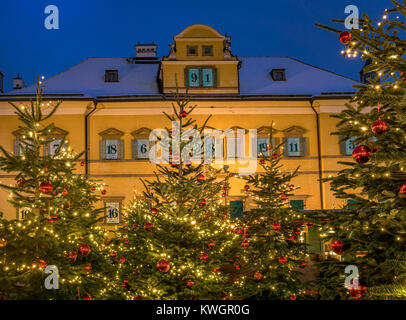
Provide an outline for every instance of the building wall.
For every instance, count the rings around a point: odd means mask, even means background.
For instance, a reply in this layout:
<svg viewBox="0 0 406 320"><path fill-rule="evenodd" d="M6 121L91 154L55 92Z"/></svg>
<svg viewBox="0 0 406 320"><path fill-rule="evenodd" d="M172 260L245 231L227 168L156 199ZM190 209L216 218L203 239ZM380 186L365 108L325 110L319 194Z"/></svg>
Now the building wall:
<svg viewBox="0 0 406 320"><path fill-rule="evenodd" d="M134 189L142 192L143 188L139 178L152 179L155 166L148 160L133 160L131 149L132 132L143 127L151 129L170 127L170 122L162 113L163 109L169 112L171 101L132 102L109 102L99 103L97 111L89 119L89 173L91 178L103 180L107 185L107 197L124 197L123 205L132 200ZM283 171L291 171L300 166L299 175L291 182L301 188L295 191L295 196L291 199L305 199L305 209L320 209L320 200L316 119L314 112L310 109L310 101L194 101L198 106L192 116L199 124L203 123L209 114L213 114L207 125L223 130L236 126L248 129L257 129L263 126L269 126L271 122L275 122L274 128L279 131L273 136L281 139L284 135L283 130L297 125L305 129L304 137L308 138L308 154L303 157L282 157ZM64 101L61 106L60 112L50 119L58 127L69 132L68 139L71 147L79 152L85 149L84 113L89 102L74 102ZM329 134L335 130L336 119L329 117L333 113L320 113L320 119L323 177L334 174L340 169L339 160L348 160L348 157L341 156L337 137ZM124 132L123 138L125 147L124 160L101 160L99 150L100 132L110 128L114 128ZM11 133L18 129L18 118L12 115L0 115L0 144L12 153L14 137ZM0 190L0 211L3 211L6 218L15 218L15 210L7 202L8 194ZM334 198L327 184L323 184L325 208L339 208L342 202ZM244 196L244 180L232 178L230 196ZM15 183L14 174L0 172L0 178L3 183ZM343 107L345 101L335 101L336 108ZM238 165L231 165L229 172L237 172ZM79 114L62 114L75 109ZM77 173L83 173L84 169L77 165ZM6 104L0 101L0 110L4 110ZM248 152L249 135L246 135L246 147ZM323 101L317 111L323 112ZM221 164L214 167L220 168Z"/></svg>

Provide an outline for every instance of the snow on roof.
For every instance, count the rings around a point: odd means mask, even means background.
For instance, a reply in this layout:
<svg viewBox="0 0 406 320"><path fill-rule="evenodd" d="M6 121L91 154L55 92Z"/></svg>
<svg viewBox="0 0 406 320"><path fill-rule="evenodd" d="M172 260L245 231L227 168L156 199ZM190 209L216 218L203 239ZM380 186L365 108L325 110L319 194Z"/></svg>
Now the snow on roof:
<svg viewBox="0 0 406 320"><path fill-rule="evenodd" d="M239 75L240 79L240 94L261 95L287 95L310 94L316 96L326 92L354 92L356 91L352 86L359 83L356 81L334 73L313 66L292 58L286 57L238 57L242 62ZM270 73L272 69L285 69L286 81L273 81Z"/></svg>
<svg viewBox="0 0 406 320"><path fill-rule="evenodd" d="M159 60L153 61L132 60L128 58L107 58L91 57L58 74L43 81L44 94L70 96L68 95L80 94L84 97L96 98L100 96L151 95L160 95L157 80ZM239 73L240 95L309 95L318 96L325 92L332 93L355 92L352 86L359 83L353 80L288 57L239 57L242 63ZM286 69L286 81L274 81L269 73L273 69ZM6 95L20 95L35 94L35 84L25 88L11 91ZM119 82L104 82L105 70L114 70L118 70Z"/></svg>
<svg viewBox="0 0 406 320"><path fill-rule="evenodd" d="M115 95L136 94L145 95L158 93L157 76L159 61L146 63L136 62L137 63L128 62L126 58L105 58L91 57L56 75L45 79L42 84L44 94L76 94L80 93L90 97L95 97L103 95ZM118 70L119 82L104 82L105 76L105 70ZM12 91L6 94L24 94L35 93L35 84L22 89Z"/></svg>

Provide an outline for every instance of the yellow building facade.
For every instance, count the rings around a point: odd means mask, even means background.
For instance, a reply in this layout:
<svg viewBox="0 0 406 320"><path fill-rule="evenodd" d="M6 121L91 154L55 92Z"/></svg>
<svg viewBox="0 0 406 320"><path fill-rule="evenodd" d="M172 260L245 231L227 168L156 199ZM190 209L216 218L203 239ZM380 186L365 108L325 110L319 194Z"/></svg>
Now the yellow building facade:
<svg viewBox="0 0 406 320"><path fill-rule="evenodd" d="M63 100L59 110L51 119L57 127L55 137L65 134L72 149L78 152L87 149L84 167L77 166L78 172L88 174L90 178L103 180L108 186L103 201L107 208L105 225L119 225L122 206L132 200L134 189L142 191L141 178L152 178L155 167L146 156L148 149L148 137L151 130L172 126L162 112L172 111L173 93L177 86L182 94L188 89L192 104L197 106L192 116L201 125L210 114L209 126L220 130L257 129L259 148L269 136L269 127L274 121L274 143L284 142L283 170L288 172L300 166L299 175L292 183L300 187L289 200L292 204L307 210L320 209L340 209L343 201L335 199L327 184L321 184L318 179L336 174L341 168L336 162L349 159L353 146L350 141L339 144L339 137L330 135L335 131L336 120L330 116L341 111L355 90L351 87L358 82L288 57L240 57L231 53L231 38L220 34L210 26L193 24L174 37L174 41L167 56L160 58L156 56L156 44L135 45L136 56L127 58L89 58L63 72L43 81L44 101ZM0 96L0 144L9 151L19 153L14 146L18 136L18 121L9 102L26 106L35 94L34 86L14 90ZM252 205L252 201L244 190L244 180L232 177L228 200L241 205L246 210ZM18 214L7 201L9 195L0 190L0 209L6 218L15 218ZM219 169L229 164L229 172L237 172L243 164L230 163L224 154L224 161L213 166ZM3 183L15 184L14 174L0 172L0 179ZM245 138L247 154L250 142L247 133ZM225 154L230 150L224 140Z"/></svg>

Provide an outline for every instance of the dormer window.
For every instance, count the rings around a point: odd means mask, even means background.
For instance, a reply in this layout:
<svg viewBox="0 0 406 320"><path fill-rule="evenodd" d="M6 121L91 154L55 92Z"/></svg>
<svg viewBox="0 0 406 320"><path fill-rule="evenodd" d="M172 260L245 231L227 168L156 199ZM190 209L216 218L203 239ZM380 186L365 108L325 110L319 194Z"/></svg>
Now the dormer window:
<svg viewBox="0 0 406 320"><path fill-rule="evenodd" d="M285 69L272 69L272 71L270 73L271 76L274 81L286 81L286 78Z"/></svg>
<svg viewBox="0 0 406 320"><path fill-rule="evenodd" d="M198 51L197 46L187 46L187 55L190 56L196 56L198 55Z"/></svg>
<svg viewBox="0 0 406 320"><path fill-rule="evenodd" d="M118 75L118 70L105 70L105 82L119 82Z"/></svg>
<svg viewBox="0 0 406 320"><path fill-rule="evenodd" d="M202 46L202 55L205 56L213 56L213 46Z"/></svg>

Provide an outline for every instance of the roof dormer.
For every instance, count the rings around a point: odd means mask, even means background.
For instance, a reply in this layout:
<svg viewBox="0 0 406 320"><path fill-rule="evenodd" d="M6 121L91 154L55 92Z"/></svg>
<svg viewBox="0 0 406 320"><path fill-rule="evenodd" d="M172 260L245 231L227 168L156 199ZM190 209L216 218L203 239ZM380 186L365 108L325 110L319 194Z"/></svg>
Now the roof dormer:
<svg viewBox="0 0 406 320"><path fill-rule="evenodd" d="M186 28L180 33L174 37L174 44L170 45L171 49L169 54L162 59L159 75L159 79L164 93L170 93L175 91L177 82L181 93L188 87L191 94L238 94L239 90L238 83L238 70L239 62L237 58L231 54L230 48L231 44L229 36L223 35L211 27L206 25L196 24Z"/></svg>

